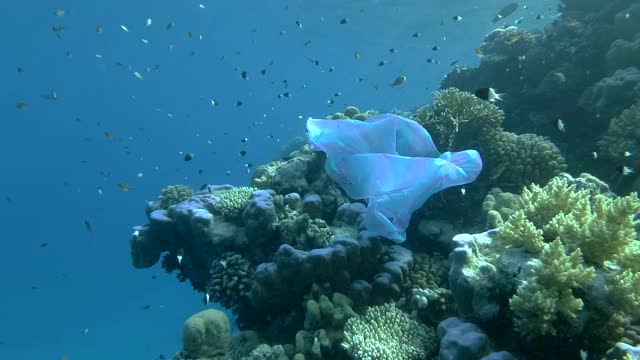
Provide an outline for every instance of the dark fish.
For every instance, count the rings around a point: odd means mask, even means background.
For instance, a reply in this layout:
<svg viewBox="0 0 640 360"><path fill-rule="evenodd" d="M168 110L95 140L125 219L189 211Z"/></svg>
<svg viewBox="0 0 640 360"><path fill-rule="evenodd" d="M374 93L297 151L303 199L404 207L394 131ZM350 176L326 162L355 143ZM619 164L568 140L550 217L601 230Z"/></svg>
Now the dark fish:
<svg viewBox="0 0 640 360"><path fill-rule="evenodd" d="M192 153L186 153L183 159L186 162L193 160L193 159L195 155Z"/></svg>
<svg viewBox="0 0 640 360"><path fill-rule="evenodd" d="M239 100L235 102L235 106L238 107L242 106L243 104L243 102Z"/></svg>
<svg viewBox="0 0 640 360"><path fill-rule="evenodd" d="M335 104L335 100L334 99L330 99L326 102L330 105L331 105Z"/></svg>
<svg viewBox="0 0 640 360"><path fill-rule="evenodd" d="M420 32L416 32L412 34L412 37L417 38L421 37L422 35Z"/></svg>
<svg viewBox="0 0 640 360"><path fill-rule="evenodd" d="M18 74L24 73L24 69L21 67L17 67L16 71L18 72L16 73L20 73Z"/></svg>
<svg viewBox="0 0 640 360"><path fill-rule="evenodd" d="M462 19L462 17L458 15L454 16L451 18L455 21L461 21Z"/></svg>
<svg viewBox="0 0 640 360"><path fill-rule="evenodd" d="M452 62L451 61L450 66L452 66L456 65L459 61L460 60L456 60Z"/></svg>
<svg viewBox="0 0 640 360"><path fill-rule="evenodd" d="M339 22L341 24L347 24L349 20L347 17L342 18Z"/></svg>
<svg viewBox="0 0 640 360"><path fill-rule="evenodd" d="M91 223L90 220L86 219L84 219L84 226L86 230L90 233L93 233L93 228Z"/></svg>
<svg viewBox="0 0 640 360"><path fill-rule="evenodd" d="M23 102L20 102L16 104L16 108L20 110L22 110L26 108L27 108L28 105L27 104Z"/></svg>
<svg viewBox="0 0 640 360"><path fill-rule="evenodd" d="M428 63L435 64L439 64L440 62L439 60L431 58L429 58L426 60Z"/></svg>
<svg viewBox="0 0 640 360"><path fill-rule="evenodd" d="M240 150L240 155L244 157L247 153L246 151L242 150L241 152Z"/></svg>
<svg viewBox="0 0 640 360"><path fill-rule="evenodd" d="M10 196L6 195L5 198L6 201L10 203L13 203L13 200Z"/></svg>
<svg viewBox="0 0 640 360"><path fill-rule="evenodd" d="M266 69L262 69L261 71L260 69L260 74L264 76L265 74L266 76L267 71Z"/></svg>
<svg viewBox="0 0 640 360"><path fill-rule="evenodd" d="M248 142L248 138L245 137L241 139L241 142L244 143Z"/></svg>
<svg viewBox="0 0 640 360"><path fill-rule="evenodd" d="M309 46L307 45L311 44L312 41L310 40L308 40L304 42L303 45L304 46Z"/></svg>
<svg viewBox="0 0 640 360"><path fill-rule="evenodd" d="M157 280L157 276L156 275L152 275L151 278L155 280L156 278Z"/></svg>
<svg viewBox="0 0 640 360"><path fill-rule="evenodd" d="M149 310L151 307L151 305L144 305L143 308L143 310Z"/></svg>
<svg viewBox="0 0 640 360"><path fill-rule="evenodd" d="M39 245L41 246L39 247L44 248L48 246L48 243L46 242L44 242Z"/></svg>
<svg viewBox="0 0 640 360"><path fill-rule="evenodd" d="M494 24L503 19L514 13L518 8L519 7L518 3L510 3L502 8L496 15L493 19L492 22Z"/></svg>
<svg viewBox="0 0 640 360"><path fill-rule="evenodd" d="M432 49L432 51L436 51L440 50L440 47L436 45L437 46L433 46Z"/></svg>
<svg viewBox="0 0 640 360"><path fill-rule="evenodd" d="M502 100L502 95L504 94L499 94L492 88L480 88L474 92L475 96L481 99L486 101L493 102L500 100Z"/></svg>
<svg viewBox="0 0 640 360"><path fill-rule="evenodd" d="M243 80L247 80L248 78L248 76L247 71L243 71L241 74Z"/></svg>
<svg viewBox="0 0 640 360"><path fill-rule="evenodd" d="M198 169L198 174L201 175L203 174L204 170L202 169Z"/></svg>

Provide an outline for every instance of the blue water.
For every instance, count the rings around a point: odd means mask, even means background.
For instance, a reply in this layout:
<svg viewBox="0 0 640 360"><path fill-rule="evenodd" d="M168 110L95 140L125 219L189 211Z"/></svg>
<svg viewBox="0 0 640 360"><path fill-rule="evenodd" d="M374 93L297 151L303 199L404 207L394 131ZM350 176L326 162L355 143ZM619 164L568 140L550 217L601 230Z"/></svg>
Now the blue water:
<svg viewBox="0 0 640 360"><path fill-rule="evenodd" d="M454 60L460 65L477 65L475 50L491 27L490 20L507 1L363 1L122 1L36 1L3 3L3 20L0 24L3 48L0 60L0 152L3 165L0 180L2 239L0 325L0 359L156 359L161 353L169 357L179 349L182 321L204 307L198 294L157 267L136 271L131 265L128 240L133 225L145 223L144 204L168 184L184 183L196 188L204 183L246 185L250 179L245 163L257 166L276 159L280 149L294 136L303 135L306 117L323 117L350 105L381 110L409 110L428 102ZM407 82L398 88L389 86L398 75L407 75ZM555 3L537 4L537 10L552 14ZM51 29L54 25L65 26L59 39ZM186 152L195 154L194 161L182 161ZM42 99L54 89L57 100ZM126 183L130 191L120 191L118 183ZM438 59L440 64L427 64L426 58ZM459 23L450 19L457 14L464 18ZM290 92L290 98L277 98L284 91ZM99 23L105 28L102 34L95 32ZM65 16L55 16L55 10L65 10ZM17 110L17 103L27 103L26 108ZM92 233L84 225L85 219L92 225ZM147 18L154 20L149 28L144 25ZM243 80L240 72L247 71L249 79ZM392 61L381 67L377 65L381 60ZM221 103L214 109L211 99ZM346 16L347 24L338 24Z"/></svg>

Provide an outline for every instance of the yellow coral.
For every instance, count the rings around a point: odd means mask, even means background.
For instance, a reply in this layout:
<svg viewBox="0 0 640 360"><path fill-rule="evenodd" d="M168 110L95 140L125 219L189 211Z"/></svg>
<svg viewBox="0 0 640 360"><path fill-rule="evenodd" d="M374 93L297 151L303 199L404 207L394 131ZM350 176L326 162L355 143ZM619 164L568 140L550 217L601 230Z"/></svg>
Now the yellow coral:
<svg viewBox="0 0 640 360"><path fill-rule="evenodd" d="M523 210L517 210L499 230L499 238L504 244L524 248L528 251L534 253L538 253L544 249L544 242L542 230L536 228L534 224L525 217Z"/></svg>
<svg viewBox="0 0 640 360"><path fill-rule="evenodd" d="M253 192L257 190L255 187L238 187L233 189L225 190L217 196L217 200L215 204L215 211L228 218L233 218L239 216L241 212L247 204Z"/></svg>
<svg viewBox="0 0 640 360"><path fill-rule="evenodd" d="M568 255L565 254L565 249L559 238L546 245L539 259L533 260L532 277L519 287L516 293L510 300L510 306L515 315L514 323L516 330L524 336L530 338L542 335L556 335L554 323L560 315L565 321L572 321L583 306L582 300L574 296L572 289L583 288L593 280L595 273L594 268L584 268L582 257L579 249Z"/></svg>

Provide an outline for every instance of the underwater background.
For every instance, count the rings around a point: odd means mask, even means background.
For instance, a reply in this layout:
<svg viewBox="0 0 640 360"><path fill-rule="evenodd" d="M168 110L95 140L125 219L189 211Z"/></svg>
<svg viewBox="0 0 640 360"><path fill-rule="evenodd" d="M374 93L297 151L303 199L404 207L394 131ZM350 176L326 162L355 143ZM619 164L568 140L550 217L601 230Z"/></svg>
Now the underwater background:
<svg viewBox="0 0 640 360"><path fill-rule="evenodd" d="M636 254L636 207L638 184L634 171L640 151L640 110L620 115L640 99L640 22L640 1L519 1L514 12L493 21L511 1L416 0L340 1L140 1L131 2L39 1L7 3L1 27L4 47L1 65L0 127L2 163L0 217L4 228L0 317L0 359L171 359L205 359L239 358L261 359L361 359L352 346L341 345L346 318L365 318L366 307L393 313L385 304L397 302L418 334L414 341L429 349L396 355L403 359L440 358L470 359L505 350L517 358L599 358L632 328L640 307L640 270L630 265ZM337 221L340 206L354 204L322 171L324 158L304 147L308 118L365 119L377 113L393 113L417 122L430 132L439 151L478 150L485 166L477 182L434 195L413 217L403 247L374 234L362 235L363 226L352 219ZM469 232L486 241L489 228L502 227L503 250L491 249L479 256L493 267L502 259L525 264L548 252L575 254L578 240L561 245L553 239L570 231L537 212L544 206L509 197L503 210L492 204L535 183L542 187L565 170L576 178L549 183L557 192L578 200L561 204L567 208L606 203L624 221L609 215L597 229L619 226L617 250L628 247L629 257L614 259L621 272L604 273L619 251L582 248L586 263L571 261L566 273L583 274L567 281L574 310L597 309L579 316L581 325L525 323L536 311L509 300L518 297L513 281L470 305L460 300L466 296L444 284L438 301L448 302L436 312L415 303L416 293L416 264L445 268L449 251L470 239L451 244L452 235ZM391 257L403 279L388 275L390 291L360 303L338 275L318 278L290 292L292 302L278 301L270 290L250 295L257 309L225 309L213 293L197 268L197 257L215 259L226 269L231 251L244 252L249 288L257 265L270 262L282 242L300 251L332 248L328 239L297 243L313 226L334 227L328 236L350 238L370 245L372 268L354 270L353 280L370 282ZM166 211L188 199L163 204L162 188L183 183L202 199L220 199L234 190L209 184L276 190L274 194L254 196L254 204L273 196L278 217L308 214L305 234L253 234L261 245L219 245L210 254L176 240L162 249L166 260L147 259L144 246L136 248L136 238L154 238L151 211ZM193 355L183 343L183 323L191 316L208 308L223 310L230 319L231 332L258 330L272 355L250 354L252 345L237 346L227 354ZM456 315L492 341L473 356L445 357L439 322ZM340 311L341 326L317 346L322 320L312 321L313 307L329 298ZM306 186L276 183L278 169L262 167L280 159L302 161ZM610 313L582 294L598 273L613 304L625 304ZM249 194L235 214L214 214L251 239L251 223L242 216ZM614 341L584 331L590 320L603 329L615 317L623 334ZM319 211L304 201L317 193L325 204ZM480 98L478 90L503 93L503 100ZM622 118L625 129L608 129L612 118ZM508 258L504 253L509 247L528 250ZM574 180L585 171L601 179ZM513 206L530 217L530 224L518 217ZM365 211L353 205L351 218ZM453 131L447 120L462 120ZM604 193L609 200L591 200Z"/></svg>

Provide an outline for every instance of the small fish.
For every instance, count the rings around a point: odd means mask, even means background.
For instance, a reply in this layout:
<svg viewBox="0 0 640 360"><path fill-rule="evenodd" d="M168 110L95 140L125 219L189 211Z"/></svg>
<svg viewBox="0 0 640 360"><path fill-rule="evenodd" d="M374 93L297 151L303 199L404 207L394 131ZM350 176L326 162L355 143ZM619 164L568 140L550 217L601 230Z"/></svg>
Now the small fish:
<svg viewBox="0 0 640 360"><path fill-rule="evenodd" d="M440 62L439 60L431 58L429 58L426 60L428 63L435 64L439 64Z"/></svg>
<svg viewBox="0 0 640 360"><path fill-rule="evenodd" d="M248 138L246 137L245 137L241 139L241 143L245 143L248 142Z"/></svg>
<svg viewBox="0 0 640 360"><path fill-rule="evenodd" d="M93 227L89 219L84 219L84 221L83 221L85 229L90 233L93 233Z"/></svg>
<svg viewBox="0 0 640 360"><path fill-rule="evenodd" d="M48 246L49 245L48 242L44 242L40 244L40 248L44 248Z"/></svg>
<svg viewBox="0 0 640 360"><path fill-rule="evenodd" d="M133 73L134 77L136 77L138 79L143 80L143 76L138 72L137 71Z"/></svg>
<svg viewBox="0 0 640 360"><path fill-rule="evenodd" d="M461 21L462 19L462 17L458 15L454 16L451 18L455 21Z"/></svg>
<svg viewBox="0 0 640 360"><path fill-rule="evenodd" d="M302 23L299 21L295 21L297 27L301 29L303 28Z"/></svg>
<svg viewBox="0 0 640 360"><path fill-rule="evenodd" d="M143 310L149 310L151 307L151 305L147 305L149 304L143 306Z"/></svg>
<svg viewBox="0 0 640 360"><path fill-rule="evenodd" d="M205 295L205 299L204 300L206 306L209 302L210 300L210 296L207 292Z"/></svg>
<svg viewBox="0 0 640 360"><path fill-rule="evenodd" d="M183 160L186 162L193 160L194 156L196 156L192 153L186 153L184 156Z"/></svg>
<svg viewBox="0 0 640 360"><path fill-rule="evenodd" d="M243 150L239 152L240 156L244 157L247 153L245 150Z"/></svg>
<svg viewBox="0 0 640 360"><path fill-rule="evenodd" d="M354 55L354 56L356 60L360 60L360 54L357 50Z"/></svg>
<svg viewBox="0 0 640 360"><path fill-rule="evenodd" d="M390 48L388 51L393 54L397 54L398 53L397 49L393 48Z"/></svg>
<svg viewBox="0 0 640 360"><path fill-rule="evenodd" d="M501 101L503 100L503 95L505 94L500 94L495 91L495 89L491 88L481 88L477 90L476 90L474 94L479 98L486 101L492 102Z"/></svg>
<svg viewBox="0 0 640 360"><path fill-rule="evenodd" d="M99 194L100 196L103 194L103 190L102 187L98 186L97 189L98 196Z"/></svg>
<svg viewBox="0 0 640 360"><path fill-rule="evenodd" d="M16 108L19 110L21 110L26 109L28 105L26 104L28 103L20 102L16 104Z"/></svg>
<svg viewBox="0 0 640 360"><path fill-rule="evenodd" d="M519 7L518 3L510 3L502 8L496 15L493 19L492 22L494 24L507 17L514 13L518 8Z"/></svg>
<svg viewBox="0 0 640 360"><path fill-rule="evenodd" d="M566 130L565 125L562 119L557 119L556 124L557 129L561 132L565 132Z"/></svg>
<svg viewBox="0 0 640 360"><path fill-rule="evenodd" d="M129 32L129 29L124 25L120 25L121 29L126 32Z"/></svg>
<svg viewBox="0 0 640 360"><path fill-rule="evenodd" d="M152 20L151 18L147 18L145 24L146 27L150 27L152 24Z"/></svg>
<svg viewBox="0 0 640 360"><path fill-rule="evenodd" d="M16 70L17 73L20 74L24 73L24 68L21 67L17 67Z"/></svg>
<svg viewBox="0 0 640 360"><path fill-rule="evenodd" d="M96 27L96 33L101 34L103 33L104 29L102 24L98 24Z"/></svg>
<svg viewBox="0 0 640 360"><path fill-rule="evenodd" d="M540 14L536 16L536 20L542 20L544 19L544 15Z"/></svg>
<svg viewBox="0 0 640 360"><path fill-rule="evenodd" d="M108 131L104 131L104 136L108 139L110 140L113 139L113 135L112 133Z"/></svg>
<svg viewBox="0 0 640 360"><path fill-rule="evenodd" d="M248 76L247 71L242 71L241 76L243 80L247 80L248 78Z"/></svg>
<svg viewBox="0 0 640 360"><path fill-rule="evenodd" d="M129 192L130 190L130 189L126 183L118 183L117 185L120 190L124 192Z"/></svg>
<svg viewBox="0 0 640 360"><path fill-rule="evenodd" d="M619 166L615 169L619 172L624 176L627 176L633 174L634 172L633 168L632 168L628 166Z"/></svg>
<svg viewBox="0 0 640 360"><path fill-rule="evenodd" d="M54 13L55 16L62 17L66 14L65 10L56 10Z"/></svg>
<svg viewBox="0 0 640 360"><path fill-rule="evenodd" d="M394 87L402 85L406 81L407 77L403 75L399 75L390 86Z"/></svg>
<svg viewBox="0 0 640 360"><path fill-rule="evenodd" d="M290 96L290 92L284 92L280 94L278 94L278 98L282 98L284 97L289 98Z"/></svg>
<svg viewBox="0 0 640 360"><path fill-rule="evenodd" d="M237 101L236 101L234 105L237 107L239 107L243 105L243 102L239 100Z"/></svg>
<svg viewBox="0 0 640 360"><path fill-rule="evenodd" d="M440 47L436 45L437 46L433 46L432 49L432 51L436 51L440 50Z"/></svg>
<svg viewBox="0 0 640 360"><path fill-rule="evenodd" d="M453 66L457 64L460 60L458 60L460 59L456 60L450 63L450 66Z"/></svg>
<svg viewBox="0 0 640 360"><path fill-rule="evenodd" d="M335 104L335 100L334 99L330 99L326 102L330 105L331 105Z"/></svg>
<svg viewBox="0 0 640 360"><path fill-rule="evenodd" d="M627 151L626 150L623 154L624 157L629 157L633 154L631 152Z"/></svg>
<svg viewBox="0 0 640 360"><path fill-rule="evenodd" d="M484 54L481 49L482 48L478 48L477 49L476 48L474 52L477 56L481 57L485 55Z"/></svg>
<svg viewBox="0 0 640 360"><path fill-rule="evenodd" d="M346 17L344 17L338 22L343 25L348 23L349 21L350 20Z"/></svg>
<svg viewBox="0 0 640 360"><path fill-rule="evenodd" d="M382 66L386 65L387 64L391 62L389 61L381 60L377 65L381 67Z"/></svg>
<svg viewBox="0 0 640 360"><path fill-rule="evenodd" d="M594 152L596 151L592 152L592 158L594 159L598 159L599 155L598 152Z"/></svg>
<svg viewBox="0 0 640 360"><path fill-rule="evenodd" d="M41 95L41 99L42 98L46 100L57 100L57 94L55 90L53 89L48 93L50 94Z"/></svg>
<svg viewBox="0 0 640 360"><path fill-rule="evenodd" d="M460 188L461 195L464 196L466 195L466 190L463 186L462 188Z"/></svg>
<svg viewBox="0 0 640 360"><path fill-rule="evenodd" d="M266 75L267 71L266 69L261 69L260 72L261 75L264 76Z"/></svg>
<svg viewBox="0 0 640 360"><path fill-rule="evenodd" d="M58 35L64 32L65 28L63 26L59 25L56 25L52 26L52 31Z"/></svg>
<svg viewBox="0 0 640 360"><path fill-rule="evenodd" d="M165 27L165 28L167 31L172 29L175 25L175 23L173 22L169 22Z"/></svg>
<svg viewBox="0 0 640 360"><path fill-rule="evenodd" d="M213 99L211 99L210 102L212 106L212 107L216 107L219 106L219 102L217 100Z"/></svg>
<svg viewBox="0 0 640 360"><path fill-rule="evenodd" d="M417 38L422 37L422 34L420 32L416 32L412 34L412 37Z"/></svg>

